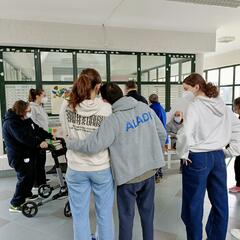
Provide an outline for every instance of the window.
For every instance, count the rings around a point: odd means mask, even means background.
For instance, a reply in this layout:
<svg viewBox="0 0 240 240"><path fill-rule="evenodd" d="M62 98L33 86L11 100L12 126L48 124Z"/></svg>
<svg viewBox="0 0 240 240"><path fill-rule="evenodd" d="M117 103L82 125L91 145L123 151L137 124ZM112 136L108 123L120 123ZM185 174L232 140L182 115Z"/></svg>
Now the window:
<svg viewBox="0 0 240 240"><path fill-rule="evenodd" d="M174 85L172 85L171 88L171 100L170 98L171 102L171 106L173 104L176 99L181 97L183 92L183 88L182 85L178 84Z"/></svg>
<svg viewBox="0 0 240 240"><path fill-rule="evenodd" d="M41 56L42 76L42 80L45 81L58 81L62 82L67 81L73 81L73 68L72 57L72 53L68 53L50 52L41 52Z"/></svg>
<svg viewBox="0 0 240 240"><path fill-rule="evenodd" d="M79 74L82 70L83 69L88 68L92 68L96 69L99 73L102 79L102 81L107 81L106 72L106 55L104 54L77 54L77 58L78 72Z"/></svg>
<svg viewBox="0 0 240 240"><path fill-rule="evenodd" d="M110 56L111 68L111 81L126 82L130 80L134 80L137 81L137 56L133 55L112 55Z"/></svg>
<svg viewBox="0 0 240 240"><path fill-rule="evenodd" d="M171 80L170 78L171 82L179 82L179 64L177 63L173 64L171 66Z"/></svg>
<svg viewBox="0 0 240 240"><path fill-rule="evenodd" d="M236 86L235 89L234 95L234 99L239 98L240 96L240 86Z"/></svg>
<svg viewBox="0 0 240 240"><path fill-rule="evenodd" d="M220 90L220 94L223 99L226 105L227 104L232 104L232 97L233 87L221 87Z"/></svg>
<svg viewBox="0 0 240 240"><path fill-rule="evenodd" d="M33 85L13 84L8 84L10 85L5 85L6 101L7 109L11 108L15 102L15 101L19 100L28 101L29 90L32 88L37 88L35 87L37 86Z"/></svg>
<svg viewBox="0 0 240 240"><path fill-rule="evenodd" d="M165 85L142 85L141 88L141 92L144 97L148 100L150 95L154 93L158 95L158 99L160 103L164 108L165 106Z"/></svg>
<svg viewBox="0 0 240 240"><path fill-rule="evenodd" d="M217 69L215 70L209 70L207 74L207 81L212 83L216 85L217 86L218 86L219 76L219 70Z"/></svg>
<svg viewBox="0 0 240 240"><path fill-rule="evenodd" d="M240 66L236 66L235 73L235 84L240 84Z"/></svg>
<svg viewBox="0 0 240 240"><path fill-rule="evenodd" d="M220 83L221 87L223 85L233 85L233 67L227 67L229 68L224 68L220 69Z"/></svg>
<svg viewBox="0 0 240 240"><path fill-rule="evenodd" d="M35 81L35 71L34 58L34 54L32 53L24 53L8 52L4 52L3 55L3 59L4 73L5 81Z"/></svg>
<svg viewBox="0 0 240 240"><path fill-rule="evenodd" d="M141 56L141 81L144 82L156 82L160 81L161 82L165 82L165 64L166 58L163 56Z"/></svg>

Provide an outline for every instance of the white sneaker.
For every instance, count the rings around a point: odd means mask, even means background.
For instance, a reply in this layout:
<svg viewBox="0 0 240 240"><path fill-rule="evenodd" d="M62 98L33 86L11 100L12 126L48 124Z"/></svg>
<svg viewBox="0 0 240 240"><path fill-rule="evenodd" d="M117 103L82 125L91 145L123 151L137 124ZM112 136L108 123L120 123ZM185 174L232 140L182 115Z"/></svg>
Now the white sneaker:
<svg viewBox="0 0 240 240"><path fill-rule="evenodd" d="M240 240L240 229L231 229L231 231L230 231L232 236L236 239L239 240Z"/></svg>

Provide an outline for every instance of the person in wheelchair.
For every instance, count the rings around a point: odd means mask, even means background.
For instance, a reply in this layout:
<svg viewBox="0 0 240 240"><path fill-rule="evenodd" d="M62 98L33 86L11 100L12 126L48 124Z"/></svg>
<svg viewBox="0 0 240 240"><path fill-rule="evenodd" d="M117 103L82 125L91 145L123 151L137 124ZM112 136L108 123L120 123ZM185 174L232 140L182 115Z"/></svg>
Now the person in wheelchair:
<svg viewBox="0 0 240 240"><path fill-rule="evenodd" d="M11 205L9 209L10 212L21 212L21 206L28 198L32 199L37 197L32 194L32 189L34 182L34 167L35 151L40 148L44 149L48 147L48 145L45 139L52 139L52 135L45 131L32 121L31 116L31 111L29 103L21 100L17 100L14 104L12 108L8 110L3 120L3 137L6 148L7 155L9 164L16 172L17 178L17 182L15 192L13 197L11 200Z"/></svg>

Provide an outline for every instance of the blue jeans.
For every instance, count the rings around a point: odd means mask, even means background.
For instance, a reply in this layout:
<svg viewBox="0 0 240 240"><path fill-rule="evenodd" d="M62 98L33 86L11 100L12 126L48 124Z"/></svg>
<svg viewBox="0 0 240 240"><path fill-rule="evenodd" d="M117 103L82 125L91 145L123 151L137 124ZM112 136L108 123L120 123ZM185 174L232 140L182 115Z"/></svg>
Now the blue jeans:
<svg viewBox="0 0 240 240"><path fill-rule="evenodd" d="M204 200L206 189L212 206L208 219L206 227L207 239L210 240L225 240L227 231L228 219L228 201L227 186L226 182L227 178L225 159L223 151L219 150L220 151L215 151L199 153L190 152L189 158L192 162L191 164L183 166L183 170L182 174L183 178L182 184L183 184L182 213L182 219L185 224L187 233L187 240L202 240L202 224Z"/></svg>
<svg viewBox="0 0 240 240"><path fill-rule="evenodd" d="M114 233L113 214L112 214L114 198L114 185L111 170L110 168L104 170L98 171L89 172L75 171L69 168L67 170L66 178L68 186L69 194L69 199L73 221L74 236L74 240L91 240L91 233L89 217L90 196L91 190L94 195L96 214L97 226L97 234L99 240L114 240Z"/></svg>
<svg viewBox="0 0 240 240"><path fill-rule="evenodd" d="M141 220L143 240L153 240L153 231L154 209L155 182L154 176L139 183L125 184L118 186L117 191L117 199L119 218L119 240L132 240L132 234L135 212L135 203L137 203L139 213Z"/></svg>

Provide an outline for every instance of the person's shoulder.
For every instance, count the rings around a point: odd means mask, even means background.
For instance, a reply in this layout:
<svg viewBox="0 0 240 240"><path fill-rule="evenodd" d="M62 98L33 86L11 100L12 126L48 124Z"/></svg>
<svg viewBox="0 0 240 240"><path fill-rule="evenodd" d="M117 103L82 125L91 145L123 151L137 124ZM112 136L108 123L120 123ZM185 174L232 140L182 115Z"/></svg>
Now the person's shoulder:
<svg viewBox="0 0 240 240"><path fill-rule="evenodd" d="M104 115L110 115L112 112L112 108L111 104L108 104L110 103L104 101L100 98L95 100L97 101L97 105L98 104L101 111Z"/></svg>

